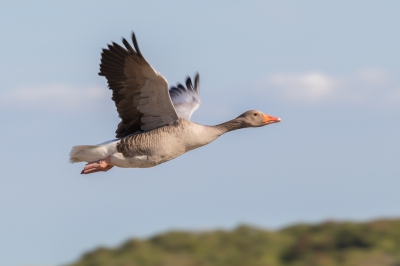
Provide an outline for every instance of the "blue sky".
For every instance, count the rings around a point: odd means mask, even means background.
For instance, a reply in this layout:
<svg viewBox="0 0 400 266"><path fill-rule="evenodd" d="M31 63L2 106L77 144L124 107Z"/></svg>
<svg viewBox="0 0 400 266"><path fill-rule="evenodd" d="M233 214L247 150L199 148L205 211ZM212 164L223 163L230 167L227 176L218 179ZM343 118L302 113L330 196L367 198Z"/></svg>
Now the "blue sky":
<svg viewBox="0 0 400 266"><path fill-rule="evenodd" d="M57 265L75 260L83 253L100 245L115 246L132 237L144 237L171 229L207 230L217 228L231 228L243 222L267 228L277 228L297 222L317 222L329 219L344 220L364 220L385 217L399 217L400 156L400 70L399 1L337 1L329 3L318 1L219 1L109 1L70 1L63 3L43 0L25 4L21 1L3 1L0 11L0 27L2 35L0 68L1 72L0 124L3 167L0 171L0 265L22 266ZM282 123L262 128L241 130L227 134L211 144L157 167L148 169L113 169L109 172L85 176L80 175L83 164L68 164L68 153L73 145L99 143L113 138L119 120L103 77L97 75L101 49L112 41L120 42L121 37L129 37L132 30L136 33L142 52L149 62L173 84L184 81L187 76L200 72L202 104L191 119L202 124L217 124L235 117L251 108L282 118Z"/></svg>

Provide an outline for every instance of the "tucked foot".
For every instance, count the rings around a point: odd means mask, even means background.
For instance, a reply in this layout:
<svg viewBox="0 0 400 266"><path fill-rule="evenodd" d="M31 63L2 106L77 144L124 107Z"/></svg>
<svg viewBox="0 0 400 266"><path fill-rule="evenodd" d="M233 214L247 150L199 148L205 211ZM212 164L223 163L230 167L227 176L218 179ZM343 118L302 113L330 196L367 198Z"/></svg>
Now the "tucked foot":
<svg viewBox="0 0 400 266"><path fill-rule="evenodd" d="M111 158L109 155L107 158L100 160L92 162L87 163L85 167L82 171L81 174L89 174L102 171L105 172L111 169L114 166L109 164L111 162Z"/></svg>

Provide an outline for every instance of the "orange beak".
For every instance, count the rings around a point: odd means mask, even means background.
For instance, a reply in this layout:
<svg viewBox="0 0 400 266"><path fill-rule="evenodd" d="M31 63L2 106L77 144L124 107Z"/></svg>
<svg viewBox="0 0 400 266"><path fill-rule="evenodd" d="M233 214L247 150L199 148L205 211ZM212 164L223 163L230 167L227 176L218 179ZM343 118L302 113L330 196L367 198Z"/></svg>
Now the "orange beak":
<svg viewBox="0 0 400 266"><path fill-rule="evenodd" d="M281 119L277 117L272 116L264 114L263 123L265 125L275 123L281 122Z"/></svg>

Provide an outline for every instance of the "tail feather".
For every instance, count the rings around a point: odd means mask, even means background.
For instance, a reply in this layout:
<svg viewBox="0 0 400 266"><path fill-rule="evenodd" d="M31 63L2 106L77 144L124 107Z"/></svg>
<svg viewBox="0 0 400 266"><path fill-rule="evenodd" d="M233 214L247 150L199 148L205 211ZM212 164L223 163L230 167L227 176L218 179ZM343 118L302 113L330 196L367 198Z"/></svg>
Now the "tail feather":
<svg viewBox="0 0 400 266"><path fill-rule="evenodd" d="M107 157L117 152L117 144L120 140L112 140L114 141L110 141L97 145L86 145L74 146L71 151L69 160L71 163L84 162L91 162L106 158Z"/></svg>
<svg viewBox="0 0 400 266"><path fill-rule="evenodd" d="M71 163L84 162L84 157L87 157L87 154L91 151L101 146L93 145L81 145L79 146L74 146L71 151L70 153L70 157L69 159Z"/></svg>

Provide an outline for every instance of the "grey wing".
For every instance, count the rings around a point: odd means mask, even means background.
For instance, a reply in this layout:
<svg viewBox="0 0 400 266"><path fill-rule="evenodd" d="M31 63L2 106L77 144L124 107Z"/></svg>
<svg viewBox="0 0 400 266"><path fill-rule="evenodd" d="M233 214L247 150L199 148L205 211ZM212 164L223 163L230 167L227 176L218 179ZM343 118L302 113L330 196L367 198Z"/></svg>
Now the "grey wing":
<svg viewBox="0 0 400 266"><path fill-rule="evenodd" d="M170 96L172 100L174 107L179 117L183 118L190 121L190 119L194 111L198 109L201 101L199 91L199 74L196 74L195 78L194 87L192 84L190 77L187 78L186 83L186 87L180 84L177 85L177 87L172 87L169 91Z"/></svg>
<svg viewBox="0 0 400 266"><path fill-rule="evenodd" d="M101 57L100 70L99 75L106 77L110 88L113 92L112 100L114 101L121 120L116 131L116 137L119 138L129 135L138 131L148 131L164 125L170 124L179 119L171 100L168 89L168 83L164 77L153 69L140 52L134 33L132 33L132 39L135 49L123 38L124 48L115 43L108 45L108 49L103 49Z"/></svg>

